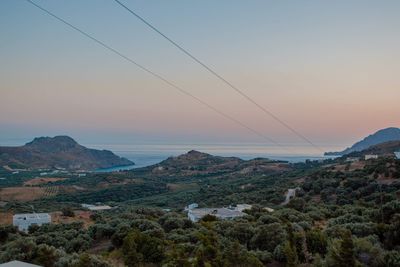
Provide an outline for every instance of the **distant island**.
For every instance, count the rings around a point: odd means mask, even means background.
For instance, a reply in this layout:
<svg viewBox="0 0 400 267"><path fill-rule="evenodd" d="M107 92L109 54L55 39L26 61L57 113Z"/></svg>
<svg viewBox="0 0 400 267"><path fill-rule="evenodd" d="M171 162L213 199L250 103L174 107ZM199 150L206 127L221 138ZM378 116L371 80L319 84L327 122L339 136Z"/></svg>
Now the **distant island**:
<svg viewBox="0 0 400 267"><path fill-rule="evenodd" d="M338 152L327 152L323 155L330 156L341 156L349 154L353 152L358 152L369 148L376 145L392 141L400 141L400 128L391 127L380 130L373 134L366 137L362 140L356 143L352 146L342 151Z"/></svg>
<svg viewBox="0 0 400 267"><path fill-rule="evenodd" d="M119 166L133 165L134 163L127 159L117 156L113 152L106 150L102 150L90 149L78 144L75 140L68 136L56 136L54 137L37 137L32 141L22 146L16 147L0 147L0 166L13 169L55 169L78 170L93 170L101 168L109 168Z"/></svg>

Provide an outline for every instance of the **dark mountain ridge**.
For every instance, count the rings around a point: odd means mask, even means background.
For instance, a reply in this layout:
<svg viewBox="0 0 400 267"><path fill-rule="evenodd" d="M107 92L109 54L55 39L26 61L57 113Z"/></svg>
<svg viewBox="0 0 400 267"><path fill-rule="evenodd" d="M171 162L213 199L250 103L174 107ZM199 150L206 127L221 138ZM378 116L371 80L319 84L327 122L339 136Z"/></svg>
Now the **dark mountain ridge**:
<svg viewBox="0 0 400 267"><path fill-rule="evenodd" d="M367 149L372 146L391 141L400 141L400 128L390 127L378 131L373 134L366 137L362 140L356 143L352 146L342 151L338 152L326 152L325 155L330 156L341 156L354 152L361 151Z"/></svg>
<svg viewBox="0 0 400 267"><path fill-rule="evenodd" d="M200 175L222 173L234 173L245 174L261 172L263 173L270 172L281 172L291 169L290 165L286 162L267 159L263 158L259 158L248 160L244 160L237 157L230 157L216 156L193 150L192 150L187 153L174 157L170 157L163 161L157 164L139 169L131 170L134 172L151 173L155 175L176 175L181 176Z"/></svg>
<svg viewBox="0 0 400 267"><path fill-rule="evenodd" d="M349 157L357 157L364 156L370 154L375 154L381 156L390 157L394 157L396 152L400 151L400 141L391 141L379 144L378 144L361 151L355 151L344 156Z"/></svg>
<svg viewBox="0 0 400 267"><path fill-rule="evenodd" d="M133 165L134 163L124 158L117 156L113 152L106 150L89 149L79 144L73 139L67 136L58 136L54 137L38 137L23 146L17 147L0 147L0 166L9 166L13 168L17 168L40 169L38 168L49 169L62 168L70 170L92 170L100 168L108 168L118 166Z"/></svg>

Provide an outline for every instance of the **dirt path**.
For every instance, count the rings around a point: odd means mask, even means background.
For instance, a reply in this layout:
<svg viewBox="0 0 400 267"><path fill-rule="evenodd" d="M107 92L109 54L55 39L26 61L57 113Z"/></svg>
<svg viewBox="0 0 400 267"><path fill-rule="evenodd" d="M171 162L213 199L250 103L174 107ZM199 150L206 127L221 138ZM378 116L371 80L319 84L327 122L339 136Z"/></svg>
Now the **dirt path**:
<svg viewBox="0 0 400 267"><path fill-rule="evenodd" d="M301 189L299 187L292 189L288 189L287 193L286 194L285 201L280 205L287 205L291 199L295 197L296 195L296 191Z"/></svg>

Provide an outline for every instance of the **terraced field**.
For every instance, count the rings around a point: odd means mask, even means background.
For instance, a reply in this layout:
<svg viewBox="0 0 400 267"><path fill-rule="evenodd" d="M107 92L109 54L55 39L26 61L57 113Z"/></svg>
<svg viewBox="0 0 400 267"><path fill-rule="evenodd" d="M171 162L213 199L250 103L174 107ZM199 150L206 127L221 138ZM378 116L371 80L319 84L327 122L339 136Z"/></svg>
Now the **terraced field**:
<svg viewBox="0 0 400 267"><path fill-rule="evenodd" d="M59 191L59 186L39 187L26 187L20 186L22 187L9 187L0 189L0 200L3 201L20 201L22 202L31 201L56 195Z"/></svg>

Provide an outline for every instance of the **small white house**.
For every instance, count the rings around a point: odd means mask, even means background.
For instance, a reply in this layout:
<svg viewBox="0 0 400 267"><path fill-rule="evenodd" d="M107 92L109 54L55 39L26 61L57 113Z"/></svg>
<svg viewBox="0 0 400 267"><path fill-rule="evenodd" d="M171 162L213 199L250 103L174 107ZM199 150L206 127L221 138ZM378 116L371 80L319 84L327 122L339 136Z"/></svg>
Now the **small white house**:
<svg viewBox="0 0 400 267"><path fill-rule="evenodd" d="M186 211L191 210L197 208L198 208L198 204L196 203L191 203L193 204L189 204L185 209Z"/></svg>
<svg viewBox="0 0 400 267"><path fill-rule="evenodd" d="M43 267L38 265L37 265L24 262L15 260L13 261L11 261L6 263L0 264L0 267Z"/></svg>
<svg viewBox="0 0 400 267"><path fill-rule="evenodd" d="M264 207L264 211L265 210L269 212L274 212L274 209L268 207Z"/></svg>
<svg viewBox="0 0 400 267"><path fill-rule="evenodd" d="M212 215L218 218L219 219L227 220L232 219L239 217L245 216L247 214L240 211L234 209L222 208L197 208L189 210L188 211L188 218L193 222L197 222L202 218L207 215Z"/></svg>
<svg viewBox="0 0 400 267"><path fill-rule="evenodd" d="M374 159L378 159L378 155L374 154L368 154L364 156L364 159L367 160Z"/></svg>
<svg viewBox="0 0 400 267"><path fill-rule="evenodd" d="M81 204L82 207L85 208L89 209L91 211L97 211L108 210L112 209L112 207L107 205L99 205L85 204Z"/></svg>
<svg viewBox="0 0 400 267"><path fill-rule="evenodd" d="M13 225L19 227L17 228L21 231L28 231L29 226L33 225L37 225L40 226L44 224L51 223L51 215L47 213L32 213L30 214L15 214L13 217Z"/></svg>
<svg viewBox="0 0 400 267"><path fill-rule="evenodd" d="M346 162L358 162L359 161L359 157L347 157L346 160Z"/></svg>
<svg viewBox="0 0 400 267"><path fill-rule="evenodd" d="M400 159L400 151L398 152L394 152L395 155L397 159Z"/></svg>
<svg viewBox="0 0 400 267"><path fill-rule="evenodd" d="M112 207L107 205L100 205L102 206L97 206L89 207L88 209L92 211L97 211L108 210L112 209Z"/></svg>

